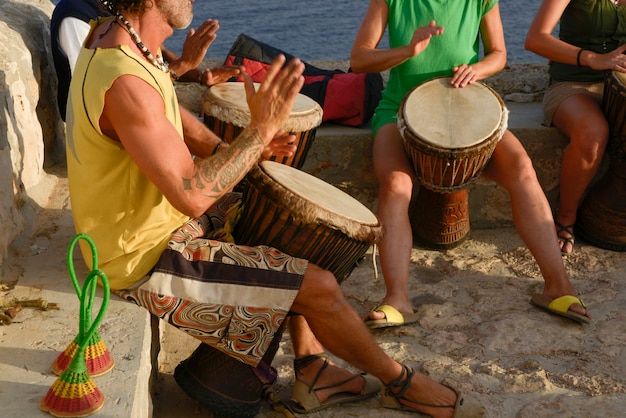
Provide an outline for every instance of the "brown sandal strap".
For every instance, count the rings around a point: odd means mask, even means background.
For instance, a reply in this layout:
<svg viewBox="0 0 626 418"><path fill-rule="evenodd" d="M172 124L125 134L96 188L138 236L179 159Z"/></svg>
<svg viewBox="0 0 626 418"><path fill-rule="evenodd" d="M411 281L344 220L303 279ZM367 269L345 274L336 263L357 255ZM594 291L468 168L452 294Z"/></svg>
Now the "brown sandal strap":
<svg viewBox="0 0 626 418"><path fill-rule="evenodd" d="M327 355L324 353L318 353L320 354L315 354L306 356L298 359L294 359L294 368L297 375L303 368L304 368L311 364L318 359L322 358L326 360L327 363Z"/></svg>
<svg viewBox="0 0 626 418"><path fill-rule="evenodd" d="M402 372L397 378L386 385L385 394L400 401L400 400L417 405L438 408L455 408L455 405L437 405L420 402L409 399L404 396L408 390L413 376L415 372L412 368L404 364L401 364L403 368ZM396 393L391 391L400 387L400 391ZM446 385L445 386L451 389L458 395L457 391Z"/></svg>
<svg viewBox="0 0 626 418"><path fill-rule="evenodd" d="M298 359L294 359L294 368L296 372L296 375L304 368L311 364L318 359L324 359L324 363L319 370L316 375L312 383L309 387L309 393L341 386L346 383L357 378L363 376L360 374L354 374L349 378L337 383L328 386L318 387L314 387L323 373L330 364L327 355L323 353L308 356Z"/></svg>
<svg viewBox="0 0 626 418"><path fill-rule="evenodd" d="M401 364L402 370L400 374L397 378L385 385L386 387L386 394L394 398L399 399L407 399L403 396L409 388L412 378L414 374L414 370L405 364ZM391 391L400 387L400 390L397 394Z"/></svg>

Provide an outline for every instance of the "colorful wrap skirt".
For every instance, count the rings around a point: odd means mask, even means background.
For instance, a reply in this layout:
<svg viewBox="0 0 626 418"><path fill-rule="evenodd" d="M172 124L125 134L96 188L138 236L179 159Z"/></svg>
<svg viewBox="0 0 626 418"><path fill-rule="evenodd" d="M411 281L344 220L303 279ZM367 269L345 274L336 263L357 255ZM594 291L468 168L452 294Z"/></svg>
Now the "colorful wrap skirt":
<svg viewBox="0 0 626 418"><path fill-rule="evenodd" d="M292 257L268 246L243 246L234 244L230 231L240 200L240 194L232 193L223 198L201 217L190 221L175 232L151 274L132 288L114 291L117 295L147 309L151 313L200 340L247 364L256 367L288 314L301 285L308 264L306 260Z"/></svg>

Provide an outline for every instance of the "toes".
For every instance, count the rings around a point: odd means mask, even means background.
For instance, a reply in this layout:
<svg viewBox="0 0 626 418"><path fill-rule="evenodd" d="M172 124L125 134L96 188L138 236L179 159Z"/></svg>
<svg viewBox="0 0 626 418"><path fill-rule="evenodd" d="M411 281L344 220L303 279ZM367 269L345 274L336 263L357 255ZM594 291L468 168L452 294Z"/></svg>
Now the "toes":
<svg viewBox="0 0 626 418"><path fill-rule="evenodd" d="M572 304L569 309L571 312L586 316L590 318L591 318L589 311L585 308L579 304Z"/></svg>
<svg viewBox="0 0 626 418"><path fill-rule="evenodd" d="M378 311L371 311L365 316L364 320L380 320L385 319L386 316L385 316L384 312Z"/></svg>

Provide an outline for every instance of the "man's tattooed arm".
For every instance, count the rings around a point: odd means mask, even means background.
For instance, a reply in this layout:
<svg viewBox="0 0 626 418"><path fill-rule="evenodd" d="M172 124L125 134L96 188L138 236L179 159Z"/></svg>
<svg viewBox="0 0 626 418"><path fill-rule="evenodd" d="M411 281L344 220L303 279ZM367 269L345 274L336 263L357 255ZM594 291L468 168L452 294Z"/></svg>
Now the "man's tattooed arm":
<svg viewBox="0 0 626 418"><path fill-rule="evenodd" d="M222 147L214 156L203 159L197 159L195 175L191 178L182 178L184 190L200 189L208 199L217 199L235 187L259 159L265 147L264 141L256 129L244 129L238 137L227 147Z"/></svg>

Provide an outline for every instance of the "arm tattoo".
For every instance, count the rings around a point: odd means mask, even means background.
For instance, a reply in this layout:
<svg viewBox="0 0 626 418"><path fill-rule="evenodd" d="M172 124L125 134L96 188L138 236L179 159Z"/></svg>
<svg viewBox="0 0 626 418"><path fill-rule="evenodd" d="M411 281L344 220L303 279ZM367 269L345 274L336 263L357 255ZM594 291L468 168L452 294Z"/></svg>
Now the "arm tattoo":
<svg viewBox="0 0 626 418"><path fill-rule="evenodd" d="M200 159L196 165L197 171L193 178L182 178L184 190L203 189L206 197L213 198L221 197L226 191L230 190L240 182L254 164L258 161L265 146L264 141L256 129L250 130L244 129L240 135L232 142L228 148L219 152L210 158Z"/></svg>

